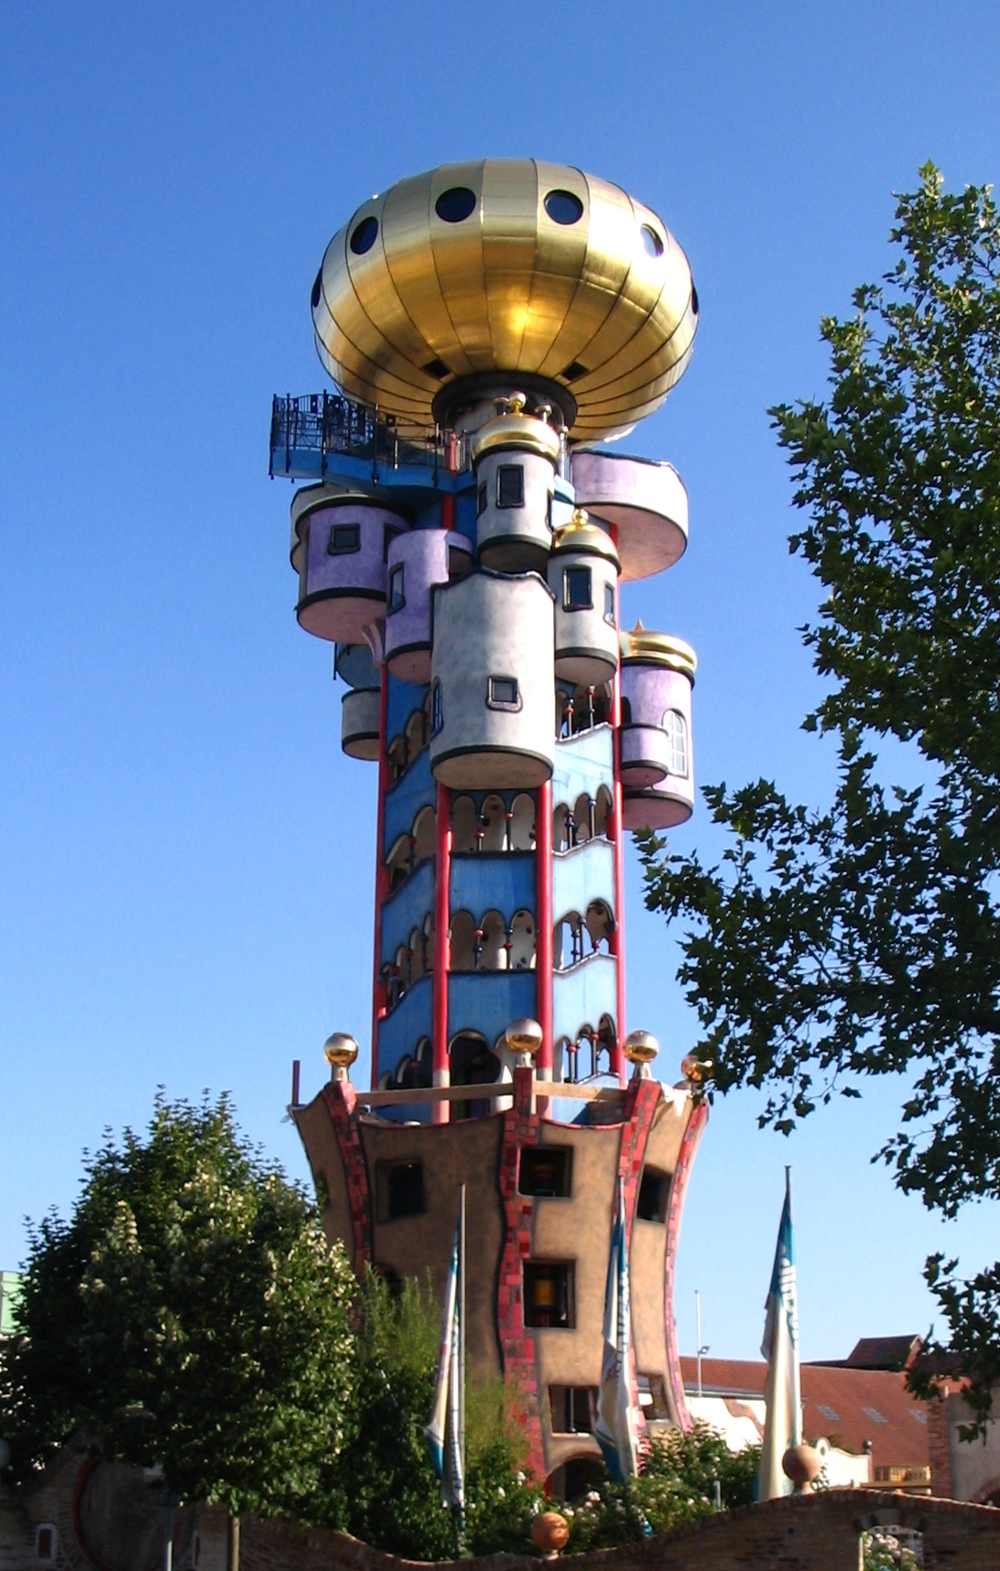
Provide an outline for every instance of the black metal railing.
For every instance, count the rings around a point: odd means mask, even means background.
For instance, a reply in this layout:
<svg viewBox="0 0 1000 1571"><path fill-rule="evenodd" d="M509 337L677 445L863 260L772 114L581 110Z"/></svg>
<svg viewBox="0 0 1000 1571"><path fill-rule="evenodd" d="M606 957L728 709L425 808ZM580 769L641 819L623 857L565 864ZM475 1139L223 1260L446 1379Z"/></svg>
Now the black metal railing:
<svg viewBox="0 0 1000 1571"><path fill-rule="evenodd" d="M288 474L296 468L296 454L319 453L321 474L325 469L326 454L348 455L393 468L413 466L443 468L445 455L443 435L436 429L425 437L411 432L401 436L394 416L380 414L378 409L343 396L324 392L312 395L273 397L270 438L270 473ZM457 468L463 468L466 454L459 451Z"/></svg>

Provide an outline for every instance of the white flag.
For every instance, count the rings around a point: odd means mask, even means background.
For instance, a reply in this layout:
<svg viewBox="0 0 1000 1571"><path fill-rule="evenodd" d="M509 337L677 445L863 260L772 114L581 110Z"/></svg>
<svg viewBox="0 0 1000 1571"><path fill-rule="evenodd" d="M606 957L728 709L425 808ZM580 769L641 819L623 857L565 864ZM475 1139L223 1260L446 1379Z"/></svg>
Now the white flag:
<svg viewBox="0 0 1000 1571"><path fill-rule="evenodd" d="M464 1186L462 1186L459 1218L454 1237L446 1289L434 1406L430 1421L425 1430L433 1464L442 1486L442 1503L451 1507L461 1515L464 1509L464 1274L463 1265L464 1243Z"/></svg>
<svg viewBox="0 0 1000 1571"><path fill-rule="evenodd" d="M622 1482L637 1471L636 1439L631 1395L630 1322L629 1272L624 1200L619 1180L617 1192L617 1213L613 1228L606 1287L604 1330L604 1351L595 1433L610 1475L615 1482Z"/></svg>
<svg viewBox="0 0 1000 1571"><path fill-rule="evenodd" d="M786 1191L766 1308L766 1320L761 1352L768 1364L765 1392L766 1417L759 1477L759 1499L764 1500L791 1493L794 1487L783 1471L782 1458L790 1446L800 1443L802 1438L796 1278L794 1261L791 1204L790 1169L786 1169Z"/></svg>

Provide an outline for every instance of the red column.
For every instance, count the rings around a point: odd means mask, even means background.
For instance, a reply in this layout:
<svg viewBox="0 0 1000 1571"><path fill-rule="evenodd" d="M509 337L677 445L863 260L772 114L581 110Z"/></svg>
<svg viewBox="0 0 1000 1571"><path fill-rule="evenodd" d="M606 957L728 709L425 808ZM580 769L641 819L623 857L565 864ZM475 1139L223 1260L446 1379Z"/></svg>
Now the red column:
<svg viewBox="0 0 1000 1571"><path fill-rule="evenodd" d="M542 1028L543 1038L536 1060L536 1068L541 1078L552 1078L554 1058L553 1021L553 921L552 898L552 787L550 779L539 787L536 796L535 844L536 868L536 1017Z"/></svg>
<svg viewBox="0 0 1000 1571"><path fill-rule="evenodd" d="M617 1074L621 1083L625 1083L625 1063L622 1047L626 1032L625 1003L625 928L623 793L621 779L621 660L614 679L612 709L614 775L613 796L613 837L615 852L615 928L608 947L616 957L616 1045L611 1057L611 1073ZM616 622L621 629L621 600L619 583L616 592L617 611ZM617 530L613 527L611 533L617 547Z"/></svg>
<svg viewBox="0 0 1000 1571"><path fill-rule="evenodd" d="M432 1041L433 1084L437 1086L450 1084L450 1069L448 1047L448 983L450 960L450 861L452 841L450 818L450 790L439 783L436 788L435 920L433 988ZM444 1101L432 1103L432 1123L442 1123L450 1120L450 1104Z"/></svg>
<svg viewBox="0 0 1000 1571"><path fill-rule="evenodd" d="M380 951L381 947L382 905L389 892L384 843L385 799L389 781L389 771L387 753L388 673L384 663L381 669L380 725L375 898L374 924L373 1007L371 1045L371 1088L376 1090L378 1078L378 1024L387 1012L387 988L381 974Z"/></svg>

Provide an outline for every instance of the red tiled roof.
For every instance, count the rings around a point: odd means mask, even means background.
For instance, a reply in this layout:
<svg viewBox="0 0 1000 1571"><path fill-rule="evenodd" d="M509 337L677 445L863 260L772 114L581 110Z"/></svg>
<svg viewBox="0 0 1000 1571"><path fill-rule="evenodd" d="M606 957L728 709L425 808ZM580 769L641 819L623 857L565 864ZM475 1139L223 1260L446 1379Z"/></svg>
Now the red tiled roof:
<svg viewBox="0 0 1000 1571"><path fill-rule="evenodd" d="M860 1453L866 1440L872 1441L874 1466L925 1467L929 1464L927 1405L907 1393L902 1373L805 1364L801 1366L804 1434L809 1441L824 1436L850 1453ZM762 1362L702 1358L703 1394L738 1398L763 1398L767 1366ZM680 1359L685 1387L690 1396L696 1389L697 1363L692 1356Z"/></svg>

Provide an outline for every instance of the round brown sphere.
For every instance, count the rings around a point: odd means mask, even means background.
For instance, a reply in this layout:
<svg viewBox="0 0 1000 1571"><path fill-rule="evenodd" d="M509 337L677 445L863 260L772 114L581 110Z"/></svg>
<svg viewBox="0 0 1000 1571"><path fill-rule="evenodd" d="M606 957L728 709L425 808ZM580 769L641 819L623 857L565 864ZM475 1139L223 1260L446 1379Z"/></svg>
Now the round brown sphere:
<svg viewBox="0 0 1000 1571"><path fill-rule="evenodd" d="M628 1034L623 1045L624 1056L631 1062L640 1065L648 1065L655 1059L659 1051L659 1045L656 1038L649 1032L642 1030L637 1030Z"/></svg>
<svg viewBox="0 0 1000 1571"><path fill-rule="evenodd" d="M542 1046L543 1034L541 1025L533 1019L519 1019L510 1023L505 1034L507 1046L513 1053L524 1054L534 1057Z"/></svg>
<svg viewBox="0 0 1000 1571"><path fill-rule="evenodd" d="M782 1458L782 1469L798 1490L809 1489L822 1470L822 1463L815 1449L807 1444L800 1443L789 1448Z"/></svg>
<svg viewBox="0 0 1000 1571"><path fill-rule="evenodd" d="M531 1538L536 1548L544 1555L556 1555L568 1544L570 1532L566 1518L556 1511L546 1511L535 1517L531 1527Z"/></svg>
<svg viewBox="0 0 1000 1571"><path fill-rule="evenodd" d="M331 1067L348 1069L356 1060L360 1049L355 1039L347 1033L335 1032L327 1040L323 1048L324 1057Z"/></svg>

